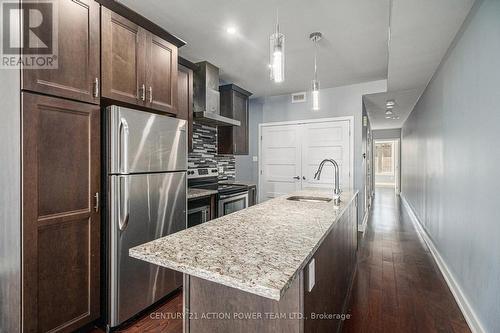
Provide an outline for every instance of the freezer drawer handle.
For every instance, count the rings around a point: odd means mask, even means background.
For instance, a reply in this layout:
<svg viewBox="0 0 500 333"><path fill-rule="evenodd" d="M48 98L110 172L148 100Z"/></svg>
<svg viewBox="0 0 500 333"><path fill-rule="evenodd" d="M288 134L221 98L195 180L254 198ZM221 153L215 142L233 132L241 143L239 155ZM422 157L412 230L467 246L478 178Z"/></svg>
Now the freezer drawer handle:
<svg viewBox="0 0 500 333"><path fill-rule="evenodd" d="M127 177L120 177L120 183L119 181L120 186L119 193L120 193L119 208L118 206L119 212L118 216L119 218L119 231L123 231L127 228L129 220L129 214L130 202L129 198L128 179ZM122 187L123 189L123 197L122 194Z"/></svg>
<svg viewBox="0 0 500 333"><path fill-rule="evenodd" d="M129 129L128 124L125 118L122 117L120 120L120 125L119 129L120 137L119 150L120 154L120 160L119 158L120 163L121 173L128 173L128 145Z"/></svg>

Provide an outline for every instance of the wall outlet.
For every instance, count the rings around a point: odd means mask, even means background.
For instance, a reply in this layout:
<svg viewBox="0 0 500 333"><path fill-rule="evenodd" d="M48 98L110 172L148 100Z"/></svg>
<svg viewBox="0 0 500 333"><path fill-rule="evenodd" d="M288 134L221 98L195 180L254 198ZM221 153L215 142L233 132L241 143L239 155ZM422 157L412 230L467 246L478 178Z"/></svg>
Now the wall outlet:
<svg viewBox="0 0 500 333"><path fill-rule="evenodd" d="M252 159L253 162L257 162L258 160L258 156L253 156Z"/></svg>
<svg viewBox="0 0 500 333"><path fill-rule="evenodd" d="M221 175L224 171L224 167L220 166L218 167L218 171Z"/></svg>

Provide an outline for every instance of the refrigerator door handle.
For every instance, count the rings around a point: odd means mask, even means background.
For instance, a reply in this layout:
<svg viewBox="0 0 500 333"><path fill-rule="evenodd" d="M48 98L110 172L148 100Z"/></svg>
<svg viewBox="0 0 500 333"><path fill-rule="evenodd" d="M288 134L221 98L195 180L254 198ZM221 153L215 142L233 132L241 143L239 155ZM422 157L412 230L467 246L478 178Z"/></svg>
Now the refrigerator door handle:
<svg viewBox="0 0 500 333"><path fill-rule="evenodd" d="M119 216L119 230L123 232L127 228L129 220L130 212L129 210L130 208L128 177L122 176L121 175L119 183L120 188L119 190L120 196L118 209L119 211L118 218ZM121 194L123 189L123 195Z"/></svg>
<svg viewBox="0 0 500 333"><path fill-rule="evenodd" d="M129 127L127 122L125 118L121 116L120 120L119 133L120 136L119 141L119 152L120 156L119 160L120 166L120 172L126 174L128 173L128 153L129 131Z"/></svg>

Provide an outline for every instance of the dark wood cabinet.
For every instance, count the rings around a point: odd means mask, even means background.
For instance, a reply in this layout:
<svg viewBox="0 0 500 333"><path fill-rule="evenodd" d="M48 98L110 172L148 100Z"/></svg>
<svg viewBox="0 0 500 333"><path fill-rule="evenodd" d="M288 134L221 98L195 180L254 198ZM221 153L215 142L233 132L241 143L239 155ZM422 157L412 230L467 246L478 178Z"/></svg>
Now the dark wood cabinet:
<svg viewBox="0 0 500 333"><path fill-rule="evenodd" d="M250 185L248 189L248 198L249 196L248 205L249 207L257 204L257 189L256 185Z"/></svg>
<svg viewBox="0 0 500 333"><path fill-rule="evenodd" d="M144 29L127 19L103 7L101 16L102 64L102 97L117 101L149 108L171 114L177 114L177 47Z"/></svg>
<svg viewBox="0 0 500 333"><path fill-rule="evenodd" d="M341 330L342 321L338 318L327 320L311 319L311 314L327 313L332 314L346 314L350 292L352 286L356 263L357 241L357 206L355 197L318 249L309 263L304 270L304 279L303 283L304 295L303 305L305 318L304 325L304 332L337 332ZM314 287L309 291L309 271L310 267L314 267ZM315 262L313 266L309 265L313 259Z"/></svg>
<svg viewBox="0 0 500 333"><path fill-rule="evenodd" d="M100 215L99 202L100 180L100 121L99 106L24 92L22 96L23 142L23 293L23 320L24 332L69 332L91 322L99 317L100 241Z"/></svg>
<svg viewBox="0 0 500 333"><path fill-rule="evenodd" d="M146 83L146 50L145 46L146 42L146 31L134 23L102 6L101 14L102 66L102 96L107 98L138 105L145 105Z"/></svg>
<svg viewBox="0 0 500 333"><path fill-rule="evenodd" d="M218 126L218 153L223 154L248 155L249 151L249 131L248 127L249 115L249 107L248 102L251 93L233 84L219 86L220 96L220 111L221 115L227 117L240 121L241 125L239 126Z"/></svg>
<svg viewBox="0 0 500 333"><path fill-rule="evenodd" d="M187 120L188 134L188 150L192 151L193 120L193 70L185 66L179 65L178 68L178 75L177 79L178 85L177 97L178 95L177 103L178 107L177 116L178 118Z"/></svg>
<svg viewBox="0 0 500 333"><path fill-rule="evenodd" d="M99 104L99 55L100 51L99 32L99 5L93 0L83 0L77 1L62 0L54 2L58 8L58 36L57 69L23 69L22 74L22 89L82 101ZM47 33L45 30L40 33Z"/></svg>
<svg viewBox="0 0 500 333"><path fill-rule="evenodd" d="M147 76L146 80L147 94L147 106L153 109L173 114L177 114L177 77L178 73L177 56L177 47L170 43L148 32L146 33L146 44L147 56L146 60Z"/></svg>

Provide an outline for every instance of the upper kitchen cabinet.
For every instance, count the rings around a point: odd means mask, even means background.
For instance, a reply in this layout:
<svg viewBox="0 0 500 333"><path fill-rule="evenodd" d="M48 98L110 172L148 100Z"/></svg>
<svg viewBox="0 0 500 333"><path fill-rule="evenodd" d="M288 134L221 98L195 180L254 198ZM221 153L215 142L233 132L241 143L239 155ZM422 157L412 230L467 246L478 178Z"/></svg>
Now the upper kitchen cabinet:
<svg viewBox="0 0 500 333"><path fill-rule="evenodd" d="M137 105L172 114L177 114L177 46L176 46L153 34L127 19L108 9L103 7L101 16L102 60L102 96L106 98L120 102Z"/></svg>
<svg viewBox="0 0 500 333"><path fill-rule="evenodd" d="M177 77L178 73L177 56L177 47L170 43L148 32L146 35L146 44L147 58L146 62L147 72L146 84L147 88L147 106L153 109L173 114L177 114Z"/></svg>
<svg viewBox="0 0 500 333"><path fill-rule="evenodd" d="M181 64L179 60L177 83L178 84L177 97L178 95L177 104L178 106L177 111L177 117L181 119L187 120L188 126L188 148L190 152L192 149L193 117L193 70L190 68Z"/></svg>
<svg viewBox="0 0 500 333"><path fill-rule="evenodd" d="M233 84L219 86L220 96L220 111L221 115L241 122L241 126L218 126L218 153L221 154L248 155L249 151L249 133L248 128L249 110L248 101L251 93Z"/></svg>
<svg viewBox="0 0 500 333"><path fill-rule="evenodd" d="M54 2L57 6L58 16L57 53L57 69L34 69L24 68L22 72L22 89L86 102L99 104L99 6L94 0L82 0L76 1L64 0ZM39 33L44 34L50 33L42 29ZM42 35L41 40L46 40Z"/></svg>
<svg viewBox="0 0 500 333"><path fill-rule="evenodd" d="M146 51L145 47L146 41L146 31L134 23L102 6L101 21L102 59L102 96L110 99L138 105L145 105L146 93Z"/></svg>

